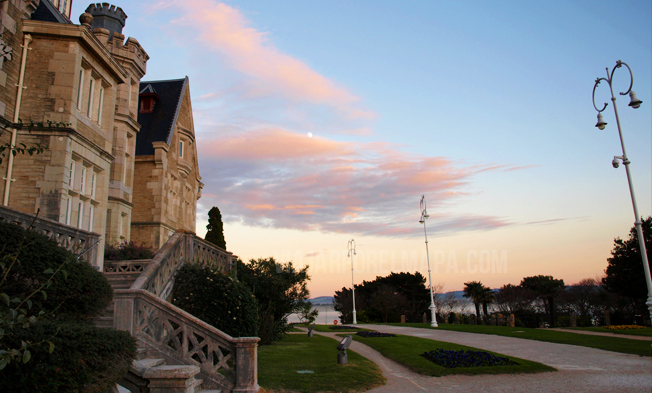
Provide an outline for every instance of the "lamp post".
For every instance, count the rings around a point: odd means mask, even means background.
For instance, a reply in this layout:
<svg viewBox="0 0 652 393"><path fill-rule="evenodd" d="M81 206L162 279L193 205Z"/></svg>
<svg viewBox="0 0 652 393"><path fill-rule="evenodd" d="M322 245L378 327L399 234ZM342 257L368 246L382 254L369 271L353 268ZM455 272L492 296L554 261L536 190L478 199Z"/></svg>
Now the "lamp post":
<svg viewBox="0 0 652 393"><path fill-rule="evenodd" d="M629 89L625 92L621 92L620 95L625 95L629 94L630 98L629 106L635 109L639 107L642 102L637 98L635 93L632 89L633 83L633 75L630 67L619 59L611 72L606 67L607 78L597 78L593 90L593 103L594 107L598 113L597 117L598 121L595 126L601 130L603 130L607 124L603 118L602 113L609 104L605 103L602 109L598 109L595 102L595 90L601 81L606 81L609 85L619 134L622 151L622 156L615 156L612 162L613 168L618 168L621 161L624 164L628 181L635 218L635 225L639 241L644 271L648 292L648 298L646 303L652 319L652 283L644 238L642 228L642 222L639 215L629 167L630 162L627 156L617 109L616 100L612 86L613 76L616 69L626 66L630 74L630 84Z"/></svg>
<svg viewBox="0 0 652 393"><path fill-rule="evenodd" d="M356 245L354 239L351 239L348 243L347 248L348 246L348 255L351 259L351 266L352 280L353 314L353 324L355 325L357 324L355 304L355 293L353 273L353 255L356 255Z"/></svg>
<svg viewBox="0 0 652 393"><path fill-rule="evenodd" d="M438 327L436 319L436 307L434 303L433 288L432 280L431 275L431 270L429 258L428 244L426 226L425 220L430 217L427 212L425 196L423 194L420 203L421 217L419 223L423 224L424 228L424 234L426 247L428 266L428 270L430 286L430 297L431 303L429 308L431 311L431 327Z"/></svg>

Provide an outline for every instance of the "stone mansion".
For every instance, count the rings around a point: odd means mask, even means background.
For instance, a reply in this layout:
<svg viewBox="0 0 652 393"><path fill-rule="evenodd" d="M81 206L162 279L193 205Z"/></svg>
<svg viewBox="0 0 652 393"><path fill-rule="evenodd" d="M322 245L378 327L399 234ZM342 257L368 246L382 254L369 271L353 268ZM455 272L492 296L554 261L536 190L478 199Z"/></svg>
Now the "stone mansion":
<svg viewBox="0 0 652 393"><path fill-rule="evenodd" d="M0 193L5 207L28 213L82 230L100 234L97 268L103 270L103 252L105 245L128 241L160 248L175 231L194 232L197 201L203 186L199 175L189 82L187 77L173 80L143 81L149 56L136 39L122 35L127 16L121 8L106 3L90 5L75 25L70 19L71 0L6 0L0 2L1 41L0 46L0 144L47 146L41 154L5 154L0 165Z"/></svg>

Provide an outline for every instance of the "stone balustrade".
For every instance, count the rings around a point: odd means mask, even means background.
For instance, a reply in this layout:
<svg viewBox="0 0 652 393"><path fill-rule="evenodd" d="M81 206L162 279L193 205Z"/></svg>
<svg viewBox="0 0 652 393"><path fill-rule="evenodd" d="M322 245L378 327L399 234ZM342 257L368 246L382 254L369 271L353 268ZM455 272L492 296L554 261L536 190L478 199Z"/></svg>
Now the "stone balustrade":
<svg viewBox="0 0 652 393"><path fill-rule="evenodd" d="M141 345L145 345L149 353L154 351L157 356L162 356L170 363L193 365L199 366L204 388L214 388L230 392L257 392L259 388L257 381L257 345L259 337L246 337L234 338L226 334L146 290L141 289L114 290L114 302L115 306L114 327L128 331L137 338Z"/></svg>
<svg viewBox="0 0 652 393"><path fill-rule="evenodd" d="M58 245L77 255L81 255L80 259L99 269L101 261L97 246L100 239L100 235L95 233L83 230L48 219L42 218L35 218L35 215L26 213L4 206L0 206L0 220L3 221L17 224L26 229L30 228L35 231L57 242Z"/></svg>

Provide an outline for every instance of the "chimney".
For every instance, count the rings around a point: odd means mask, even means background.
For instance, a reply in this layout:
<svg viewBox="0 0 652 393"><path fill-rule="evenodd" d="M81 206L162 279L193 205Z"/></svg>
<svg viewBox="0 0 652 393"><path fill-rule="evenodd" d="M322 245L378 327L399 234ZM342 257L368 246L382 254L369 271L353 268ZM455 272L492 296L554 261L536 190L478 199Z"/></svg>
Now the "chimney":
<svg viewBox="0 0 652 393"><path fill-rule="evenodd" d="M115 32L122 34L122 30L124 27L127 16L120 7L117 7L108 3L96 3L88 6L86 12L93 16L92 29L99 28L104 28L110 31L109 40L111 40Z"/></svg>

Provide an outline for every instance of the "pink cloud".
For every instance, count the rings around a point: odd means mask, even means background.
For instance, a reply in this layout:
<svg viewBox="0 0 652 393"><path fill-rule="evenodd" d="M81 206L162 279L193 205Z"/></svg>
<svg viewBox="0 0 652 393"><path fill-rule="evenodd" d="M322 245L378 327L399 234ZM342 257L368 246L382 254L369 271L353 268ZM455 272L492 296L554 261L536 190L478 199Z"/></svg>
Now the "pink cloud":
<svg viewBox="0 0 652 393"><path fill-rule="evenodd" d="M218 197L209 202L220 207L225 220L242 221L246 224L328 232L373 234L387 236L408 236L421 229L416 224L419 215L418 202L420 195L426 194L432 211L470 193L469 189L473 176L486 170L501 170L507 166L494 164L484 165L458 166L446 157L426 157L407 154L387 143L360 143L354 144L312 137L279 129L265 129L220 137L198 144L201 172L215 174L204 178L205 183ZM509 221L496 217L474 216L457 217L441 216L434 227L439 232L482 230L511 225Z"/></svg>
<svg viewBox="0 0 652 393"><path fill-rule="evenodd" d="M251 94L258 96L272 94L281 94L297 103L306 101L316 104L326 104L331 106L347 118L368 120L376 118L376 114L359 106L360 99L345 88L310 68L307 64L278 50L268 38L268 34L255 29L239 10L228 5L214 0L190 0L178 1L158 0L150 9L171 9L179 16L171 22L173 27L192 30L201 42L203 48L219 52L223 57L223 61L231 67L253 79L248 82Z"/></svg>

